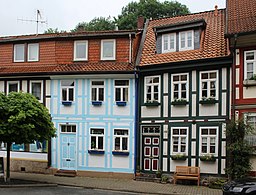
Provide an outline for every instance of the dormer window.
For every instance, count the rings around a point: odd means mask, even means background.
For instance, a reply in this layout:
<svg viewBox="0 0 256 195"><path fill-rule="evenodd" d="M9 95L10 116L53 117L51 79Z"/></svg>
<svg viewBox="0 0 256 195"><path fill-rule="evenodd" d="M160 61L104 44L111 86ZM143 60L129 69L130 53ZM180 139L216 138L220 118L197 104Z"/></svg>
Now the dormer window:
<svg viewBox="0 0 256 195"><path fill-rule="evenodd" d="M77 61L83 61L88 60L88 41L86 40L82 40L84 41L75 41L74 44L74 60Z"/></svg>
<svg viewBox="0 0 256 195"><path fill-rule="evenodd" d="M25 54L24 56L25 49L25 45L23 44L18 44L14 45L14 62L24 62L25 60Z"/></svg>
<svg viewBox="0 0 256 195"><path fill-rule="evenodd" d="M194 48L194 31L192 30L188 31L184 31L179 33L179 49L180 51L189 50L193 50Z"/></svg>
<svg viewBox="0 0 256 195"><path fill-rule="evenodd" d="M164 34L162 38L162 51L163 53L176 51L176 33L170 33L168 34Z"/></svg>
<svg viewBox="0 0 256 195"><path fill-rule="evenodd" d="M37 43L33 43L35 44L28 44L28 61L38 61L39 59L39 44Z"/></svg>
<svg viewBox="0 0 256 195"><path fill-rule="evenodd" d="M116 42L113 38L112 40L101 40L101 60L115 60L116 58Z"/></svg>

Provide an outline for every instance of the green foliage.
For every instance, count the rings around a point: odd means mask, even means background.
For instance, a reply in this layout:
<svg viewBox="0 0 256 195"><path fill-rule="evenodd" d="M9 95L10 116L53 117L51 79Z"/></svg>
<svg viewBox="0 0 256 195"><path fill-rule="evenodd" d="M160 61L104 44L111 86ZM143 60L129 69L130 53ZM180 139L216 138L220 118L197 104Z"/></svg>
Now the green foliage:
<svg viewBox="0 0 256 195"><path fill-rule="evenodd" d="M250 157L253 153L253 148L246 142L244 138L247 134L251 132L251 127L246 124L245 124L243 118L242 120L236 121L232 121L228 124L226 134L228 141L227 150L229 158L229 163L227 169L226 167L226 171L230 179L237 179L246 177L251 169Z"/></svg>
<svg viewBox="0 0 256 195"><path fill-rule="evenodd" d="M58 28L52 29L54 28L49 28L43 32L45 33L43 34L54 34L63 33L67 31L62 30L58 30Z"/></svg>
<svg viewBox="0 0 256 195"><path fill-rule="evenodd" d="M248 80L256 80L256 74L255 74Z"/></svg>
<svg viewBox="0 0 256 195"><path fill-rule="evenodd" d="M209 178L209 188L220 189L221 189L223 185L227 182L227 179L225 178Z"/></svg>
<svg viewBox="0 0 256 195"><path fill-rule="evenodd" d="M137 25L137 19L139 16L143 16L144 18L151 19L149 18L155 19L165 17L170 17L187 14L189 13L189 9L186 6L179 3L175 1L164 1L162 4L160 1L156 0L141 0L138 2L131 2L126 6L122 8L122 12L121 13L115 20L119 28L119 29L123 30L130 29L136 29Z"/></svg>
<svg viewBox="0 0 256 195"><path fill-rule="evenodd" d="M113 30L115 29L115 25L114 21L112 21L110 17L104 18L106 17L96 17L88 23L86 22L82 22L78 24L75 28L76 29L71 30L71 32L88 31L100 31L109 30Z"/></svg>

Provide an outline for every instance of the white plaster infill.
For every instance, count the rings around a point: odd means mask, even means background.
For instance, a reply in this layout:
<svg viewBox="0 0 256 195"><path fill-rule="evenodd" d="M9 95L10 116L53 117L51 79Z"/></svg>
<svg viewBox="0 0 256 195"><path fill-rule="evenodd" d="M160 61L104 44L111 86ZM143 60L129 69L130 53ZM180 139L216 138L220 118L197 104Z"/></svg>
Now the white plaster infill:
<svg viewBox="0 0 256 195"><path fill-rule="evenodd" d="M34 160L43 161L47 161L47 153L39 153L23 152L11 152L10 154L11 158L16 159L14 158L19 159ZM0 157L2 157L6 158L7 152L5 151L0 151Z"/></svg>

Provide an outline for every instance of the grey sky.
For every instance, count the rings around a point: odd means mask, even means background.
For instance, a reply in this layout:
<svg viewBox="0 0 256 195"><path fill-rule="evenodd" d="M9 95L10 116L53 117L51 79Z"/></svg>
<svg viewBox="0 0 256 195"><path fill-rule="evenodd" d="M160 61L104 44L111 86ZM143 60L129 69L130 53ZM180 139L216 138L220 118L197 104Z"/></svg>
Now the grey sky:
<svg viewBox="0 0 256 195"><path fill-rule="evenodd" d="M45 29L52 28L57 28L60 30L66 30L68 31L74 28L80 22L84 21L88 22L94 18L102 16L104 17L111 16L116 16L121 13L121 9L128 4L131 0L58 0L1 0L0 13L0 36L20 35L27 34L32 34L36 33L36 23L32 22L23 22L17 19L36 20L36 11L38 8L41 12L42 20L47 20L47 24L43 24L39 25L39 33L43 33ZM215 5L218 5L219 8L225 8L226 0L176 0L179 2L186 5L192 13L213 10ZM138 0L132 0L137 2ZM162 2L165 0L159 0Z"/></svg>

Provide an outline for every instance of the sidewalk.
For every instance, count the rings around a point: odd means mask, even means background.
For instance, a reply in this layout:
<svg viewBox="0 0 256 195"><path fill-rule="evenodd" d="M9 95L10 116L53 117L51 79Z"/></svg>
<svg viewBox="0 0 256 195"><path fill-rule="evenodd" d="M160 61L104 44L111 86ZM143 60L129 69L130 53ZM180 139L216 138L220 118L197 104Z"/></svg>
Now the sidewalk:
<svg viewBox="0 0 256 195"><path fill-rule="evenodd" d="M193 195L220 195L222 194L221 190L212 189L205 187L189 186L183 185L163 184L155 183L130 180L115 179L105 178L100 178L78 177L59 177L51 175L41 174L22 173L16 172L11 172L11 178L15 179L19 179L35 181L51 183L52 184L56 184L70 186L85 187L83 188L101 189L118 191L127 192L131 192L147 194L158 194Z"/></svg>

